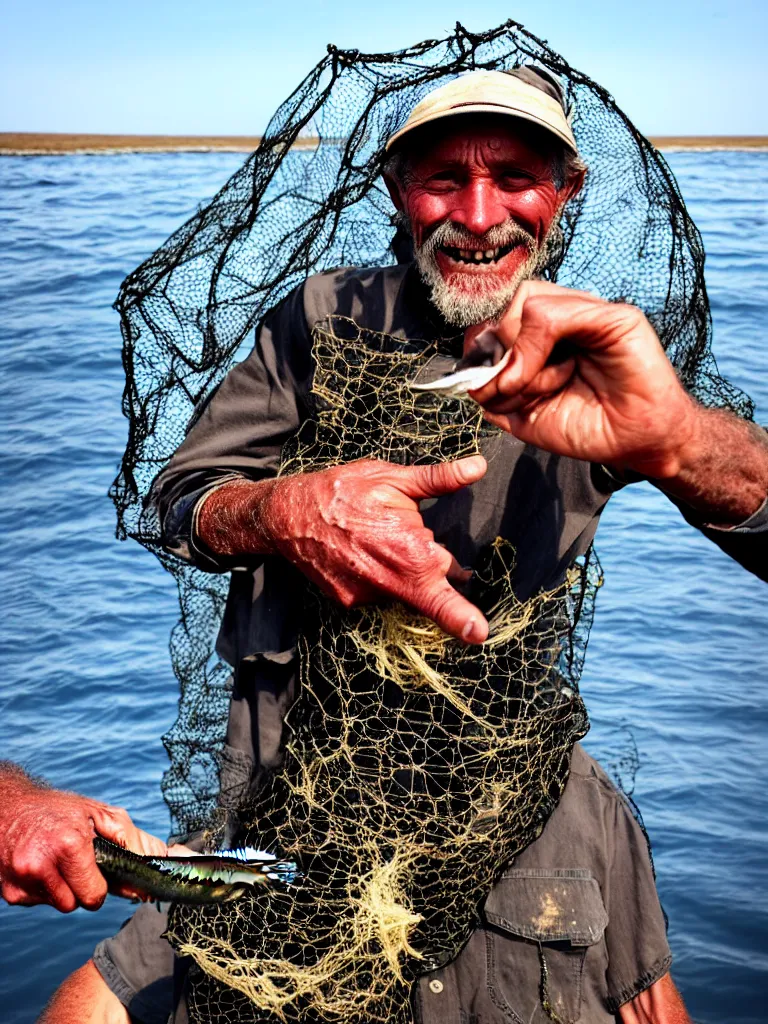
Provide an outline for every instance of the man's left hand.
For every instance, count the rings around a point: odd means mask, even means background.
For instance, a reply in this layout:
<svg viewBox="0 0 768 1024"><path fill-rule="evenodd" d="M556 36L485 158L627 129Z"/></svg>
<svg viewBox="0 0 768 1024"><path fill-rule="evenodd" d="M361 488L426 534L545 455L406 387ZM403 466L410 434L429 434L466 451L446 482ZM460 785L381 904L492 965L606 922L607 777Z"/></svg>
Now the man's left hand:
<svg viewBox="0 0 768 1024"><path fill-rule="evenodd" d="M642 312L634 306L607 302L591 294L540 281L524 281L495 330L504 347L514 349L508 368L472 396L486 409L487 419L528 443L560 455L611 465L620 469L630 469L661 480L679 473L682 454L695 432L698 407L685 392L654 331Z"/></svg>

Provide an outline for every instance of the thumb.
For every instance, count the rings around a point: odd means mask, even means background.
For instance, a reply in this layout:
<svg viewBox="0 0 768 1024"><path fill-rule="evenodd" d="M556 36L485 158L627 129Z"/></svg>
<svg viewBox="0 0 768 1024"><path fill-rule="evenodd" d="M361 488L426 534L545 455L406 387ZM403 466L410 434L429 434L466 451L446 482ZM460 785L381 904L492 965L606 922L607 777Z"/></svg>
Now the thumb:
<svg viewBox="0 0 768 1024"><path fill-rule="evenodd" d="M467 643L480 644L486 640L489 632L488 622L478 608L457 592L445 578L433 586L424 594L411 596L410 601L413 607L431 619L447 633Z"/></svg>
<svg viewBox="0 0 768 1024"><path fill-rule="evenodd" d="M167 855L167 845L160 839L138 828L124 809L94 802L91 804L90 815L96 832L118 845L138 854L163 857Z"/></svg>
<svg viewBox="0 0 768 1024"><path fill-rule="evenodd" d="M477 455L453 461L430 465L423 465L400 468L397 475L396 486L408 496L416 500L438 496L456 491L467 485L475 482L483 477L487 470L486 460L481 456Z"/></svg>

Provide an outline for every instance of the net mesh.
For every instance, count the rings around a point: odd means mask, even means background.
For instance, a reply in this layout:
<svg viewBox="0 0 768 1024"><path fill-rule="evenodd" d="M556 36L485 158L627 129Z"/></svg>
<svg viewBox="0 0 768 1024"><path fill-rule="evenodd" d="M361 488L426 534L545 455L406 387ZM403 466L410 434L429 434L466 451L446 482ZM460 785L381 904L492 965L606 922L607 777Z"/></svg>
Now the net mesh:
<svg viewBox="0 0 768 1024"><path fill-rule="evenodd" d="M199 967L192 997L193 1019L405 1021L411 979L455 956L474 924L479 902L509 858L537 835L565 784L570 748L587 723L576 689L599 571L589 558L553 589L520 603L514 592L514 552L499 541L479 560L470 596L492 622L491 639L469 652L399 606L343 611L310 592L301 641L301 687L288 719L286 762L239 811L245 840L298 861L304 875L291 890L258 893L223 907L173 910L170 932L178 949L191 955ZM649 317L685 386L701 401L752 416L749 401L719 377L710 348L711 329L701 242L664 159L636 130L607 92L520 26L511 22L485 33L456 32L396 53L368 55L332 48L274 115L258 149L213 199L124 281L117 303L123 329L129 442L113 492L121 535L133 537L155 552L178 582L182 614L170 645L181 690L178 720L164 739L172 761L163 788L177 828L184 832L214 821L230 669L212 651L226 593L226 579L201 573L165 554L149 493L152 480L179 444L195 408L236 361L262 316L310 274L333 266L392 264L393 209L379 176L386 140L434 85L470 69L502 69L535 62L562 79L579 150L589 169L584 189L563 211L563 247L546 274L557 282L637 305ZM481 450L489 429L472 406L403 388L440 345L390 339L336 319L317 326L314 334L316 414L283 453L284 474L370 456L405 463L436 461Z"/></svg>
<svg viewBox="0 0 768 1024"><path fill-rule="evenodd" d="M475 922L478 905L502 867L541 832L565 785L573 742L585 732L588 720L576 687L598 574L595 563L576 564L556 588L520 602L513 590L514 551L498 538L479 558L469 598L487 614L491 634L481 650L467 647L398 603L346 611L313 592L302 617L300 696L288 715L287 763L238 809L244 841L282 851L301 866L302 878L288 891L259 891L232 904L203 911L174 908L169 931L177 950L192 957L203 972L193 991L194 1018L211 1021L226 1013L243 1020L409 1021L409 984L420 972L442 966L458 954ZM479 452L492 432L476 405L412 391L408 386L441 347L364 331L345 318L329 318L314 330L316 414L285 447L281 473L304 472L372 456L400 464L432 463Z"/></svg>

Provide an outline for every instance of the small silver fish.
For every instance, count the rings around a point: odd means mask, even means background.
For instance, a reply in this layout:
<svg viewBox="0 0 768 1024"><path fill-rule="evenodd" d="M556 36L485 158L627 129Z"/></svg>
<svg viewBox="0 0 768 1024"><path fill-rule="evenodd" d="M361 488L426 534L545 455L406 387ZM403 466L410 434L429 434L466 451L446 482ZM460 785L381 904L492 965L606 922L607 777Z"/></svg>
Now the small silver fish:
<svg viewBox="0 0 768 1024"><path fill-rule="evenodd" d="M274 855L260 851L245 851L256 855L245 859L240 852L184 857L160 857L140 855L122 848L98 835L94 840L96 862L101 872L109 882L123 885L157 900L194 904L216 903L236 899L250 887L275 882L290 884L298 874L297 865L290 861L280 861Z"/></svg>
<svg viewBox="0 0 768 1024"><path fill-rule="evenodd" d="M413 383L409 385L412 390L433 392L448 397L466 398L470 391L481 388L495 378L508 364L513 351L504 349L493 328L486 328L472 341L470 350L459 363L457 369L452 373L429 383Z"/></svg>
<svg viewBox="0 0 768 1024"><path fill-rule="evenodd" d="M499 362L492 366L473 366L462 369L429 383L409 383L411 390L432 392L442 394L448 397L466 398L469 392L483 387L497 376L507 365L512 353L509 349Z"/></svg>

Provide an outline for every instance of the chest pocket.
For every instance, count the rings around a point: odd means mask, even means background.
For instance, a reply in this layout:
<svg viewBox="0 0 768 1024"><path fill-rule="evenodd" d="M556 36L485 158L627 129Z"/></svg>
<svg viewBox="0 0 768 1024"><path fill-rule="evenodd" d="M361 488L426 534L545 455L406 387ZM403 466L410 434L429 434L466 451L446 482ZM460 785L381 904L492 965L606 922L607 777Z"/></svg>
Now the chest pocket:
<svg viewBox="0 0 768 1024"><path fill-rule="evenodd" d="M587 869L542 869L510 868L489 895L485 903L487 981L489 998L503 1019L520 1024L563 1024L612 1022L614 1018L604 1007L603 994L607 955L603 937L608 918L597 881Z"/></svg>

